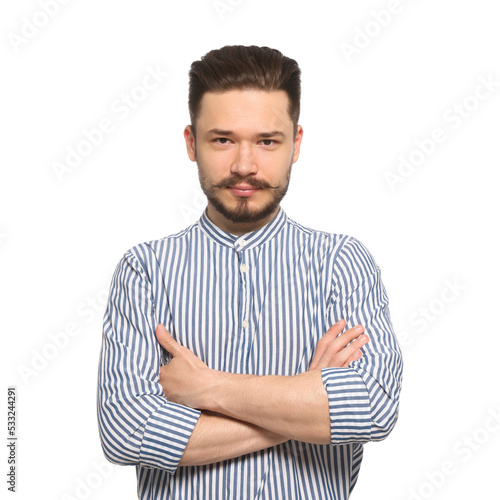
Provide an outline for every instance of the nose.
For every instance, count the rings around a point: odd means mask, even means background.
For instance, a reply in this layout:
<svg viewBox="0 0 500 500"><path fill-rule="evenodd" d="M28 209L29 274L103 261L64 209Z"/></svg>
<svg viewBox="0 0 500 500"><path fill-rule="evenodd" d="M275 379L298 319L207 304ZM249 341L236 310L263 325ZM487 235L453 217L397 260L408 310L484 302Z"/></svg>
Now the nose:
<svg viewBox="0 0 500 500"><path fill-rule="evenodd" d="M248 144L240 143L236 149L235 154L231 167L231 173L237 173L243 177L257 172L258 168L255 153L252 147L252 145Z"/></svg>

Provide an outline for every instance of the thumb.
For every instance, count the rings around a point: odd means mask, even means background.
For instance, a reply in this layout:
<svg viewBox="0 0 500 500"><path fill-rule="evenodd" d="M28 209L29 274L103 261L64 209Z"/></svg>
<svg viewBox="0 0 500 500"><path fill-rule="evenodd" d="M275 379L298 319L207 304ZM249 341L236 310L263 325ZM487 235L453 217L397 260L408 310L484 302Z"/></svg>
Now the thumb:
<svg viewBox="0 0 500 500"><path fill-rule="evenodd" d="M163 324L159 324L156 329L156 336L158 341L163 348L167 350L170 354L174 356L178 353L180 346L167 330Z"/></svg>

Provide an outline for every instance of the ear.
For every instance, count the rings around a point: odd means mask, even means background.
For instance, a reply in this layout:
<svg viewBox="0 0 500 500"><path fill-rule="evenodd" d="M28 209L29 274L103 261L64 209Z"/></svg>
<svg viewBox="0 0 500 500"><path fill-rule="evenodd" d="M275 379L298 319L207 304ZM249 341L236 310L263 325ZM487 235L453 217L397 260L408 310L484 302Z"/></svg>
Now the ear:
<svg viewBox="0 0 500 500"><path fill-rule="evenodd" d="M297 131L294 142L294 146L293 163L297 161L299 157L301 144L303 136L303 129L301 125L297 125Z"/></svg>
<svg viewBox="0 0 500 500"><path fill-rule="evenodd" d="M194 138L193 130L191 125L187 125L184 131L184 136L186 143L187 152L189 157L192 162L196 161L195 136Z"/></svg>

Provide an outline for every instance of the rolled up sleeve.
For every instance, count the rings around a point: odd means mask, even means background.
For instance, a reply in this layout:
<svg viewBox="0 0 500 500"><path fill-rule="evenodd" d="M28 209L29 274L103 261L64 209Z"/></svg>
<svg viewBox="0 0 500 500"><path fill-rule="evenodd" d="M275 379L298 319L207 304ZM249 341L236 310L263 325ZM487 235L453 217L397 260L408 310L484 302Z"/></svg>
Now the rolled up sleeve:
<svg viewBox="0 0 500 500"><path fill-rule="evenodd" d="M170 402L165 397L159 381L159 373L162 357L162 350L156 339L155 330L158 323L149 277L135 254L130 249L120 261L113 276L108 303L104 318L103 333L98 380L98 419L101 442L105 456L112 463L123 465L140 465L147 468L159 468L173 474L178 466L191 435L200 415L199 411Z"/></svg>
<svg viewBox="0 0 500 500"><path fill-rule="evenodd" d="M342 318L347 321L346 330L361 323L370 340L362 349L363 355L360 360L353 362L346 368L322 368L323 383L328 395L331 427L331 444L361 443L386 439L397 421L403 366L401 352L393 328L388 307L388 297L380 276L380 270L369 251L356 239L348 237L337 257L333 267L333 287L327 314L327 321L330 325Z"/></svg>

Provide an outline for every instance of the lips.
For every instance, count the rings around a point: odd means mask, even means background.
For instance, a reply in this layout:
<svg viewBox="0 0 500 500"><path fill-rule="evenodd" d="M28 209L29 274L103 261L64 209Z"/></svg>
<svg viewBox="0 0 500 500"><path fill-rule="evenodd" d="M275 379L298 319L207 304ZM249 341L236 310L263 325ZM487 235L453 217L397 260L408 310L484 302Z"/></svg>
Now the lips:
<svg viewBox="0 0 500 500"><path fill-rule="evenodd" d="M251 185L237 184L239 185L229 186L231 189L248 190L252 190L261 189L259 188Z"/></svg>
<svg viewBox="0 0 500 500"><path fill-rule="evenodd" d="M254 187L256 186L244 185L237 185L233 186L229 186L229 188L234 195L243 197L247 197L251 196L257 192L260 188Z"/></svg>

